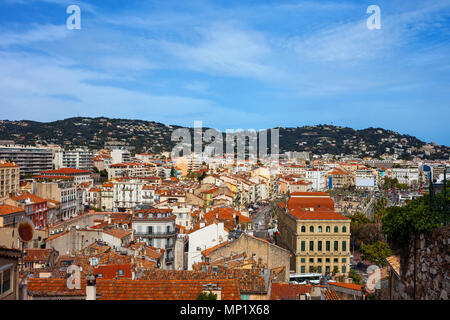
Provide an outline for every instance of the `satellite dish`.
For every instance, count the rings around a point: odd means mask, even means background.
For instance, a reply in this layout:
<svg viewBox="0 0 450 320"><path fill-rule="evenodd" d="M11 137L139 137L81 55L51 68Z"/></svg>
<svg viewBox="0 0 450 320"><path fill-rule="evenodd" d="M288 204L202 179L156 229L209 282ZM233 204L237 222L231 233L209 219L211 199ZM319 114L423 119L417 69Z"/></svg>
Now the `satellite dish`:
<svg viewBox="0 0 450 320"><path fill-rule="evenodd" d="M34 235L34 226L32 221L28 218L23 218L19 224L18 227L18 231L19 237L22 242L28 242L32 240Z"/></svg>

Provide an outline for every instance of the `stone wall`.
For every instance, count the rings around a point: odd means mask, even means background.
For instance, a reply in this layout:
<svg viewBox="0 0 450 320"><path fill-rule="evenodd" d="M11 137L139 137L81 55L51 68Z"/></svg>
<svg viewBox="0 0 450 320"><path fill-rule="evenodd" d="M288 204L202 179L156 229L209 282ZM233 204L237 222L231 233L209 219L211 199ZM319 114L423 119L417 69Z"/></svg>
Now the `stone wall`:
<svg viewBox="0 0 450 320"><path fill-rule="evenodd" d="M417 237L416 244L416 265L415 300L435 300L442 299L447 300L450 292L450 275L449 271L450 253L450 226L445 226L426 234L421 234ZM410 241L408 254L406 259L402 259L402 263L406 262L401 269L401 280L398 292L400 299L414 299L414 239Z"/></svg>

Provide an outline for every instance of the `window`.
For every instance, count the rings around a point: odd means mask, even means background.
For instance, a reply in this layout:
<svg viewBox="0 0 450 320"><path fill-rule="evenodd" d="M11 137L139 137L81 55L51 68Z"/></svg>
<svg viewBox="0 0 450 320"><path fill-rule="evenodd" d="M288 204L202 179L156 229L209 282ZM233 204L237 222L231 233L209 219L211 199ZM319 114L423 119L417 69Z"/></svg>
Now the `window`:
<svg viewBox="0 0 450 320"><path fill-rule="evenodd" d="M310 263L314 263L314 258L310 258L309 261Z"/></svg>
<svg viewBox="0 0 450 320"><path fill-rule="evenodd" d="M12 279L13 274L12 269L13 271L13 266L11 263L0 268L0 297L8 295L12 293L13 291L13 277Z"/></svg>
<svg viewBox="0 0 450 320"><path fill-rule="evenodd" d="M322 251L322 241L318 241L318 251Z"/></svg>
<svg viewBox="0 0 450 320"><path fill-rule="evenodd" d="M338 258L334 258L334 263L338 263Z"/></svg>
<svg viewBox="0 0 450 320"><path fill-rule="evenodd" d="M342 241L342 251L346 251L347 249L346 248L346 244L347 242L346 241Z"/></svg>
<svg viewBox="0 0 450 320"><path fill-rule="evenodd" d="M121 269L118 270L118 275L121 276L123 275L123 270Z"/></svg>
<svg viewBox="0 0 450 320"><path fill-rule="evenodd" d="M321 233L322 231L322 226L319 226L318 228L318 232Z"/></svg>
<svg viewBox="0 0 450 320"><path fill-rule="evenodd" d="M305 268L305 266L301 266L301 273L306 273Z"/></svg>
<svg viewBox="0 0 450 320"><path fill-rule="evenodd" d="M301 241L301 251L305 251L305 241Z"/></svg>
<svg viewBox="0 0 450 320"><path fill-rule="evenodd" d="M334 251L338 251L339 250L338 247L338 241L334 241Z"/></svg>
<svg viewBox="0 0 450 320"><path fill-rule="evenodd" d="M345 274L346 272L346 266L342 266L342 273Z"/></svg>
<svg viewBox="0 0 450 320"><path fill-rule="evenodd" d="M330 231L330 226L326 226L326 232L329 233Z"/></svg>
<svg viewBox="0 0 450 320"><path fill-rule="evenodd" d="M326 258L326 263L330 263L330 258Z"/></svg>
<svg viewBox="0 0 450 320"><path fill-rule="evenodd" d="M310 232L314 232L314 227L312 226L310 226Z"/></svg>
<svg viewBox="0 0 450 320"><path fill-rule="evenodd" d="M318 258L318 262L317 260L318 263L322 263L322 258Z"/></svg>
<svg viewBox="0 0 450 320"><path fill-rule="evenodd" d="M305 258L301 258L301 263L305 263Z"/></svg>
<svg viewBox="0 0 450 320"><path fill-rule="evenodd" d="M342 263L346 263L346 258L342 258Z"/></svg>
<svg viewBox="0 0 450 320"><path fill-rule="evenodd" d="M310 241L309 250L312 251L314 250L314 241Z"/></svg>
<svg viewBox="0 0 450 320"><path fill-rule="evenodd" d="M345 233L347 232L346 229L347 231L346 226L343 226L342 228L342 232Z"/></svg>
<svg viewBox="0 0 450 320"><path fill-rule="evenodd" d="M318 266L318 273L322 273L322 266Z"/></svg>
<svg viewBox="0 0 450 320"><path fill-rule="evenodd" d="M326 251L330 251L330 241L326 241Z"/></svg>
<svg viewBox="0 0 450 320"><path fill-rule="evenodd" d="M334 228L334 233L338 233L338 228L336 225Z"/></svg>
<svg viewBox="0 0 450 320"><path fill-rule="evenodd" d="M309 267L309 271L311 274L314 270L314 267L312 266Z"/></svg>
<svg viewBox="0 0 450 320"><path fill-rule="evenodd" d="M306 227L304 226L301 227L301 232L306 232Z"/></svg>
<svg viewBox="0 0 450 320"><path fill-rule="evenodd" d="M97 278L103 278L103 277L102 273L98 273L100 274L97 274Z"/></svg>

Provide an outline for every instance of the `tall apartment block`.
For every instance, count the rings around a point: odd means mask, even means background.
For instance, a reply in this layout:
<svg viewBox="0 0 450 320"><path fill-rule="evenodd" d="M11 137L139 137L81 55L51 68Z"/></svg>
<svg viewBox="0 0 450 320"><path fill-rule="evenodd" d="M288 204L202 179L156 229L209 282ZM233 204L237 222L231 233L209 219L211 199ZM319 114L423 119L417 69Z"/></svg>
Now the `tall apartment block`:
<svg viewBox="0 0 450 320"><path fill-rule="evenodd" d="M53 161L55 169L66 168L74 168L84 170L89 170L89 171L93 170L93 153L87 150L81 149L72 150L68 151L59 150L55 151Z"/></svg>
<svg viewBox="0 0 450 320"><path fill-rule="evenodd" d="M0 160L4 160L16 163L20 168L20 176L33 175L37 174L43 171L52 169L52 151L49 149L34 147L30 147L13 146L9 147L0 147Z"/></svg>
<svg viewBox="0 0 450 320"><path fill-rule="evenodd" d="M19 166L13 162L0 161L0 199L9 196L10 192L15 192L19 190L20 170Z"/></svg>

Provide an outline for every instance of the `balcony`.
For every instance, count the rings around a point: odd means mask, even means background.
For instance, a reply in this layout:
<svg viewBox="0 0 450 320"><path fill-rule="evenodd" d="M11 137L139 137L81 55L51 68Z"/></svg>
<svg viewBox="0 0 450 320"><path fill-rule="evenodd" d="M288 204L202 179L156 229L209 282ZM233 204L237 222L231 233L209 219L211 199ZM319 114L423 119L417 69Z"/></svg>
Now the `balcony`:
<svg viewBox="0 0 450 320"><path fill-rule="evenodd" d="M174 243L166 243L165 246L166 249L170 249L174 247Z"/></svg>
<svg viewBox="0 0 450 320"><path fill-rule="evenodd" d="M170 264L173 263L174 259L174 257L166 257L165 260L166 264Z"/></svg>
<svg viewBox="0 0 450 320"><path fill-rule="evenodd" d="M168 237L176 235L176 231L162 232L136 232L135 230L134 235L137 236L146 237L153 238L153 237L157 238Z"/></svg>

